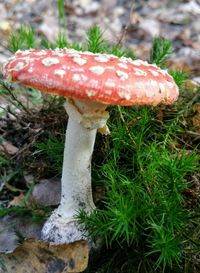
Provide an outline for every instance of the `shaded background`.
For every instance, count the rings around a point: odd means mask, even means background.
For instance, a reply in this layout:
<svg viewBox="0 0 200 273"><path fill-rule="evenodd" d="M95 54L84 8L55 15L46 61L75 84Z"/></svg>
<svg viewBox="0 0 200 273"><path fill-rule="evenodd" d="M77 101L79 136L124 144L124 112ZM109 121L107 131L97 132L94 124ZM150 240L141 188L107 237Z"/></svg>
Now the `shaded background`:
<svg viewBox="0 0 200 273"><path fill-rule="evenodd" d="M85 33L89 27L95 24L99 25L103 31L106 38L113 43L121 42L124 46L132 49L140 59L147 59L148 57L152 39L156 36L162 36L173 41L172 42L174 52L170 59L170 65L189 71L195 76L195 80L199 81L200 71L199 72L200 62L200 0L183 1L165 0L137 0L132 1L124 0L101 0L97 1L91 0L65 0L65 9L66 19L64 23L64 30L69 40L80 42L84 39ZM54 41L58 35L59 31L57 0L22 0L0 0L0 65L4 62L11 53L6 49L7 45L7 39L10 32L19 28L22 24L27 25L31 25L38 35L47 37L50 42Z"/></svg>

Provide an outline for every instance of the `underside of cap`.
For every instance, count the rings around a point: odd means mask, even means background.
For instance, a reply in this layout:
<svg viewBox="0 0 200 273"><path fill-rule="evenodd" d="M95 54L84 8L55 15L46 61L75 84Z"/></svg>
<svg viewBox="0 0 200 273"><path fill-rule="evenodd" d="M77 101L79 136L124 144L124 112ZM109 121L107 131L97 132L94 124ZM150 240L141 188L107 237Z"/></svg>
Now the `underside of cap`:
<svg viewBox="0 0 200 273"><path fill-rule="evenodd" d="M140 60L134 60L123 57L119 58L113 55L107 54L102 54L87 52L82 52L71 49L37 50L31 49L29 50L19 51L12 57L8 61L4 66L4 75L8 80L13 81L20 82L25 85L35 88L47 93L66 97L96 101L106 104L121 105L156 105L160 103L171 104L177 100L179 93L178 88L173 79L167 72L156 66Z"/></svg>

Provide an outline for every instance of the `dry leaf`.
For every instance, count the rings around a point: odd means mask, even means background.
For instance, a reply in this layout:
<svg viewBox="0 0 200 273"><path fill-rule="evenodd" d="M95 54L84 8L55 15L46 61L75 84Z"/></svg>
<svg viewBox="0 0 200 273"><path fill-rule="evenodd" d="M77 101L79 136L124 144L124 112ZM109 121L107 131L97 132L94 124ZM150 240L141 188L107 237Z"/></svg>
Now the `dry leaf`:
<svg viewBox="0 0 200 273"><path fill-rule="evenodd" d="M172 54L172 55L168 63L169 63L169 66L173 66L171 67L178 70L182 70L188 72L194 71L198 71L199 70L200 62L200 56L199 51L193 48L186 46L185 47L181 47L176 54Z"/></svg>
<svg viewBox="0 0 200 273"><path fill-rule="evenodd" d="M9 142L7 141L3 141L0 145L0 152L5 153L3 154L13 155L17 153L19 149L15 146Z"/></svg>
<svg viewBox="0 0 200 273"><path fill-rule="evenodd" d="M46 36L49 42L54 42L57 38L57 36L59 32L58 20L57 19L51 10L48 10L45 14L43 22L40 24L39 29L39 30L42 34Z"/></svg>
<svg viewBox="0 0 200 273"><path fill-rule="evenodd" d="M160 27L161 27L159 22L158 21L158 20L148 18L144 18L146 19L140 20L139 27L142 30L152 37L155 37L160 35Z"/></svg>
<svg viewBox="0 0 200 273"><path fill-rule="evenodd" d="M10 207L23 206L24 205L23 202L25 198L24 194L21 192L19 195L14 197L9 203L8 207Z"/></svg>
<svg viewBox="0 0 200 273"><path fill-rule="evenodd" d="M191 13L193 15L200 15L200 5L193 0L194 1L189 1L188 3L184 3L179 6L179 11L185 13L183 12L187 13Z"/></svg>
<svg viewBox="0 0 200 273"><path fill-rule="evenodd" d="M198 84L194 79L190 80L192 79L189 79L185 81L185 85L188 90L193 91L197 89L199 85Z"/></svg>
<svg viewBox="0 0 200 273"><path fill-rule="evenodd" d="M88 245L86 241L79 241L71 244L67 244L55 246L56 245L50 245L46 242L30 239L23 242L13 253L0 255L0 273L56 273L81 272L86 269L88 262L88 258L89 250Z"/></svg>
<svg viewBox="0 0 200 273"><path fill-rule="evenodd" d="M198 77L195 77L192 79L196 84L199 88L200 86L200 76L196 76Z"/></svg>

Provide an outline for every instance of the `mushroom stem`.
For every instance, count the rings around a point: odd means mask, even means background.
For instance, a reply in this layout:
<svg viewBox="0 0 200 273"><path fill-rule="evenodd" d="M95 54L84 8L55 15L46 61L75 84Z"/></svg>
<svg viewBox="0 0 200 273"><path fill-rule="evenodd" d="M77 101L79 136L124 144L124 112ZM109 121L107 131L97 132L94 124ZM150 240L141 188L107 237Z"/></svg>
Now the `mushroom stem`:
<svg viewBox="0 0 200 273"><path fill-rule="evenodd" d="M105 126L109 114L105 111L106 105L99 103L80 101L73 101L71 100L66 102L65 107L69 117L66 133L63 166L61 184L62 182L61 199L59 207L55 210L45 224L42 230L42 239L56 244L69 243L79 240L87 239L87 233L83 228L79 226L74 216L77 214L80 209L84 209L89 214L95 207L92 196L91 177L91 161L95 140L97 129Z"/></svg>
<svg viewBox="0 0 200 273"><path fill-rule="evenodd" d="M93 151L96 134L97 129L87 129L81 124L69 117L67 129L66 134L63 165L62 178L61 204L60 205L62 209L62 214L67 217L71 217L81 208L88 212L94 209L94 205L92 197L91 182L91 159Z"/></svg>

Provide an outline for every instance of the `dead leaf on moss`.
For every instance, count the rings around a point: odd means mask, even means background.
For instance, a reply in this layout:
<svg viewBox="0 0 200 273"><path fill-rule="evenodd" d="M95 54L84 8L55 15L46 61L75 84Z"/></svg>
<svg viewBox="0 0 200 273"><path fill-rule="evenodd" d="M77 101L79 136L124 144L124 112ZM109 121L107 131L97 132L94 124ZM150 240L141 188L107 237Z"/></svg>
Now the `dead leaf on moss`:
<svg viewBox="0 0 200 273"><path fill-rule="evenodd" d="M67 244L55 246L56 245L50 245L45 242L32 239L24 241L22 245L18 247L13 253L0 255L0 273L51 273L65 273L82 272L87 267L89 250L88 245L86 241L79 241L71 244Z"/></svg>

